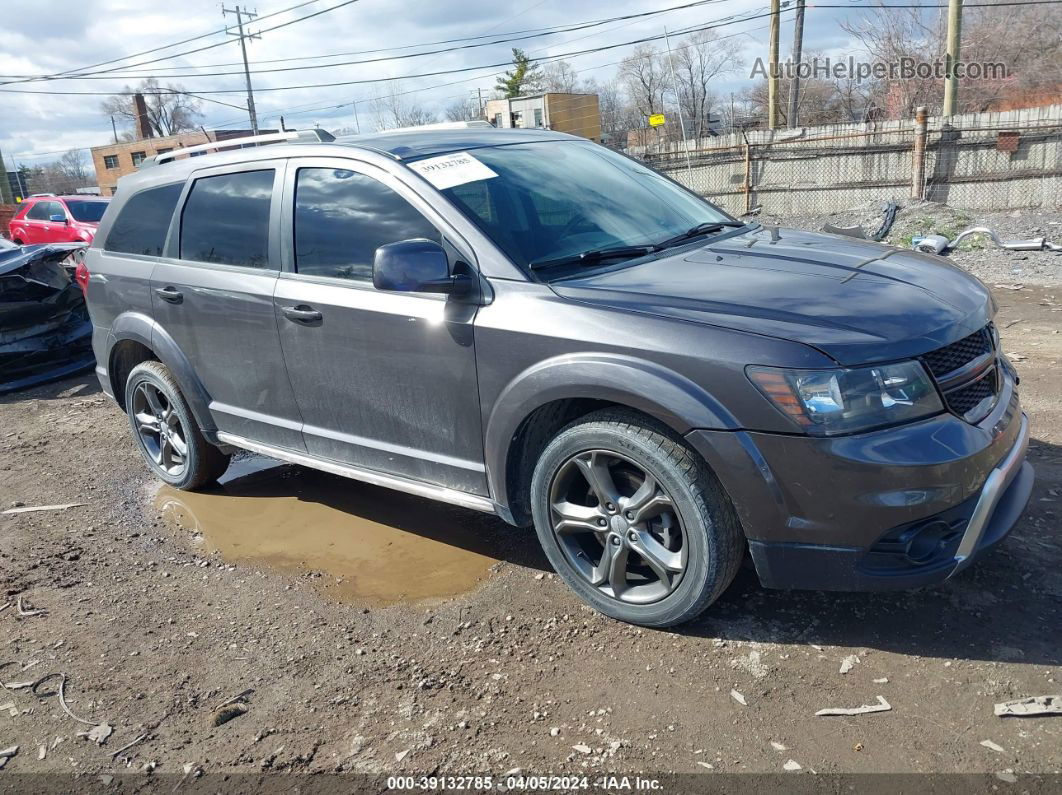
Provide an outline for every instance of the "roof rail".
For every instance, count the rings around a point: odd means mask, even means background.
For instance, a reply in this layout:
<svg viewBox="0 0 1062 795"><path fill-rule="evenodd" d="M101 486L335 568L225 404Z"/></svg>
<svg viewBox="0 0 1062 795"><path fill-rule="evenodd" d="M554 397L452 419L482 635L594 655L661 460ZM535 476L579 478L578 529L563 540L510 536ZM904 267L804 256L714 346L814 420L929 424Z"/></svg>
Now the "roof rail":
<svg viewBox="0 0 1062 795"><path fill-rule="evenodd" d="M35 193L28 196L25 198L50 197L55 197L58 195L53 192L44 192L40 193Z"/></svg>
<svg viewBox="0 0 1062 795"><path fill-rule="evenodd" d="M283 132L216 140L202 144L173 150L155 155L142 161L140 165L141 169L155 166L174 159L180 155L186 155L231 147L237 147L287 141L305 141L326 142L335 141L334 136L324 130L314 129L298 131L292 130Z"/></svg>

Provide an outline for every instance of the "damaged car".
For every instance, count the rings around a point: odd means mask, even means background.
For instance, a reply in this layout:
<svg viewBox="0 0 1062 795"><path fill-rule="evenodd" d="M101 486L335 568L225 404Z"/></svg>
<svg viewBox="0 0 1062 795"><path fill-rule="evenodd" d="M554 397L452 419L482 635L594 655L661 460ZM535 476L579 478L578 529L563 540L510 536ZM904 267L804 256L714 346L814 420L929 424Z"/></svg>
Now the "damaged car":
<svg viewBox="0 0 1062 795"><path fill-rule="evenodd" d="M216 481L240 449L488 513L535 530L552 566L579 597L608 616L657 628L691 620L721 595L748 554L763 585L778 588L885 590L938 584L959 572L1009 534L1029 500L1034 476L1026 457L1030 429L1018 395L1018 375L1001 349L992 296L985 286L943 259L853 238L772 227L734 218L665 176L590 141L546 130L413 130L334 140L310 131L265 137L276 145L192 157L213 144L157 155L126 177L85 258L99 381L127 414L133 441L158 479L185 490Z"/></svg>
<svg viewBox="0 0 1062 795"><path fill-rule="evenodd" d="M77 244L53 244L35 246L0 248L0 395L91 369L94 363L91 345L91 326L81 286L64 263L82 252L85 246Z"/></svg>

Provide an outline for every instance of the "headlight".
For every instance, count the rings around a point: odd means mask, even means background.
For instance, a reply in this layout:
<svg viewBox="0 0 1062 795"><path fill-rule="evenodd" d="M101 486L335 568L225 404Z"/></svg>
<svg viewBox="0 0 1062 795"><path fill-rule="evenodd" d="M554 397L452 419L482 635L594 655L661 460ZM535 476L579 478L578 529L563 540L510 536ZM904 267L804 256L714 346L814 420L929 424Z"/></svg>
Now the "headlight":
<svg viewBox="0 0 1062 795"><path fill-rule="evenodd" d="M805 370L752 366L747 367L748 377L774 405L807 433L818 435L837 435L906 422L941 412L943 408L937 392L921 364L914 361L855 369Z"/></svg>

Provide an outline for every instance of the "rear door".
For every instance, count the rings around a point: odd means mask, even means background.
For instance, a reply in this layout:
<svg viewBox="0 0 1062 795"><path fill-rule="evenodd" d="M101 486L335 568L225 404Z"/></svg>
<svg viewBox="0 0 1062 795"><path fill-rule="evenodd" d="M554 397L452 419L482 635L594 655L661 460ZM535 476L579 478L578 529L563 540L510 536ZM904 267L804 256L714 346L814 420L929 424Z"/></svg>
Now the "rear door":
<svg viewBox="0 0 1062 795"><path fill-rule="evenodd" d="M51 201L40 199L35 201L26 213L24 220L24 228L25 236L22 241L27 244L35 244L48 242L46 238L51 225L49 221L50 214L49 209Z"/></svg>
<svg viewBox="0 0 1062 795"><path fill-rule="evenodd" d="M273 307L273 293L280 264L278 223L284 161L266 161L195 171L185 187L180 216L170 234L166 256L157 265L152 276L153 310L160 332L169 335L186 356L210 397L209 407L219 430L255 441L302 452L301 416L284 365Z"/></svg>
<svg viewBox="0 0 1062 795"><path fill-rule="evenodd" d="M451 254L451 266L459 260L474 264L470 250L424 200L384 170L354 160L307 158L289 162L285 193L285 268L276 284L275 303L285 361L304 421L305 442L308 452L329 459L483 495L487 493L482 447L473 329L477 305L435 294L379 291L372 284L372 259L377 246L406 239L429 238L442 241Z"/></svg>

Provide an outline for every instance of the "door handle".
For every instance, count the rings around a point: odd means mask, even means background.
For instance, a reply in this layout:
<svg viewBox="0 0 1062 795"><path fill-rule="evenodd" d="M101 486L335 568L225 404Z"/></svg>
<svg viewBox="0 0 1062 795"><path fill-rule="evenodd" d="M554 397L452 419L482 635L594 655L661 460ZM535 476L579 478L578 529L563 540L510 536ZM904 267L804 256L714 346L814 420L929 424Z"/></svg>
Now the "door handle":
<svg viewBox="0 0 1062 795"><path fill-rule="evenodd" d="M183 294L170 285L164 288L156 288L155 293L163 300L173 304L179 304L183 302Z"/></svg>
<svg viewBox="0 0 1062 795"><path fill-rule="evenodd" d="M308 325L318 323L322 321L322 314L318 311L306 305L298 305L296 306L285 306L280 309L285 317L294 322Z"/></svg>

